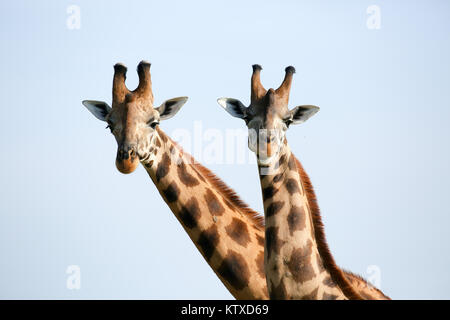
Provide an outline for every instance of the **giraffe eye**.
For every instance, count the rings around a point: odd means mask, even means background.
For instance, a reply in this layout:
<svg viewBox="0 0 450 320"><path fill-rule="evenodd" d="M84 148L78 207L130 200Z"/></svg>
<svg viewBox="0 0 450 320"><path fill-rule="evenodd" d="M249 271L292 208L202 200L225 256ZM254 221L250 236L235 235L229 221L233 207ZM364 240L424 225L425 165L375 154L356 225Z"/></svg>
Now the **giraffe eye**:
<svg viewBox="0 0 450 320"><path fill-rule="evenodd" d="M156 127L159 123L160 122L155 121L153 122L152 122L149 124L152 129L155 129Z"/></svg>

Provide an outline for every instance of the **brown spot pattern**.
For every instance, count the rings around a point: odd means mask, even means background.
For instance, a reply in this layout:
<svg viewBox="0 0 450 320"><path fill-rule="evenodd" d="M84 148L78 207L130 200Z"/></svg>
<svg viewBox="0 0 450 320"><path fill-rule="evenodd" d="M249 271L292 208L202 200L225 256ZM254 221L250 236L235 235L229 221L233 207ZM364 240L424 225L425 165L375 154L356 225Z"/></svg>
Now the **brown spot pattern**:
<svg viewBox="0 0 450 320"><path fill-rule="evenodd" d="M229 250L226 257L224 259L218 269L219 275L233 287L237 290L241 290L248 286L250 274L249 269L242 255L232 250Z"/></svg>
<svg viewBox="0 0 450 320"><path fill-rule="evenodd" d="M276 175L275 175L272 181L274 184L279 182L283 177L283 174L281 173Z"/></svg>
<svg viewBox="0 0 450 320"><path fill-rule="evenodd" d="M256 236L257 241L259 245L264 246L264 238L258 235L258 234L254 235Z"/></svg>
<svg viewBox="0 0 450 320"><path fill-rule="evenodd" d="M306 226L306 215L304 211L303 207L301 207L293 206L290 211L287 217L287 219L290 235L293 236L293 233L298 230L303 230Z"/></svg>
<svg viewBox="0 0 450 320"><path fill-rule="evenodd" d="M275 169L275 170L284 165L286 161L286 155L283 154L279 159L277 163L274 165L273 169Z"/></svg>
<svg viewBox="0 0 450 320"><path fill-rule="evenodd" d="M209 261L213 254L216 248L219 241L219 236L217 228L214 224L211 227L203 231L200 235L198 242L198 244L201 250L207 261Z"/></svg>
<svg viewBox="0 0 450 320"><path fill-rule="evenodd" d="M236 218L233 218L231 222L225 229L226 233L236 242L242 246L245 248L250 240L250 235L249 235L246 223Z"/></svg>
<svg viewBox="0 0 450 320"><path fill-rule="evenodd" d="M280 201L277 201L270 203L269 207L268 205L265 215L266 213L266 217L270 217L274 215L280 211L283 207L284 206L284 202Z"/></svg>
<svg viewBox="0 0 450 320"><path fill-rule="evenodd" d="M207 189L206 193L204 196L204 198L207 204L209 210L212 215L222 215L225 210L224 208L215 194L209 189Z"/></svg>
<svg viewBox="0 0 450 320"><path fill-rule="evenodd" d="M161 160L158 165L156 171L156 178L157 182L158 182L167 175L170 169L170 166L171 162L170 157L166 154L168 153L164 153Z"/></svg>
<svg viewBox="0 0 450 320"><path fill-rule="evenodd" d="M270 293L270 299L273 300L284 300L288 299L287 292L283 281L280 281L279 285L278 286L274 286L271 280Z"/></svg>
<svg viewBox="0 0 450 320"><path fill-rule="evenodd" d="M165 198L167 202L171 203L177 201L180 193L180 191L176 183L174 181L167 186L167 188L162 191Z"/></svg>
<svg viewBox="0 0 450 320"><path fill-rule="evenodd" d="M339 297L333 294L329 294L325 292L323 294L322 300L335 300Z"/></svg>
<svg viewBox="0 0 450 320"><path fill-rule="evenodd" d="M263 189L263 198L265 199L272 198L278 191L278 189L277 189L272 186L269 186Z"/></svg>
<svg viewBox="0 0 450 320"><path fill-rule="evenodd" d="M297 248L293 250L290 260L287 264L288 267L293 276L294 280L300 283L303 283L314 278L315 274L314 269L311 263L312 247L312 243L309 239L308 242L303 248Z"/></svg>
<svg viewBox="0 0 450 320"><path fill-rule="evenodd" d="M193 196L186 204L187 205L182 206L180 213L180 218L184 225L189 228L191 229L197 226L197 222L201 215L201 213L199 209L198 202Z"/></svg>
<svg viewBox="0 0 450 320"><path fill-rule="evenodd" d="M278 227L269 227L265 229L266 244L267 254L267 258L270 259L272 252L275 254L279 254L282 244L281 240L278 237Z"/></svg>
<svg viewBox="0 0 450 320"><path fill-rule="evenodd" d="M179 176L181 182L186 185L186 186L191 187L195 186L199 184L199 181L192 175L187 171L187 168L185 163L180 163L177 167L178 176Z"/></svg>
<svg viewBox="0 0 450 320"><path fill-rule="evenodd" d="M299 299L306 300L317 300L318 298L317 296L318 292L318 288L315 289L310 293L306 295L305 295Z"/></svg>
<svg viewBox="0 0 450 320"><path fill-rule="evenodd" d="M296 193L300 193L300 189L298 183L295 179L291 178L287 180L286 184L286 188L290 195L292 195Z"/></svg>
<svg viewBox="0 0 450 320"><path fill-rule="evenodd" d="M330 276L327 276L323 281L322 283L326 286L331 287L329 288L333 288L336 287L336 283L332 280Z"/></svg>

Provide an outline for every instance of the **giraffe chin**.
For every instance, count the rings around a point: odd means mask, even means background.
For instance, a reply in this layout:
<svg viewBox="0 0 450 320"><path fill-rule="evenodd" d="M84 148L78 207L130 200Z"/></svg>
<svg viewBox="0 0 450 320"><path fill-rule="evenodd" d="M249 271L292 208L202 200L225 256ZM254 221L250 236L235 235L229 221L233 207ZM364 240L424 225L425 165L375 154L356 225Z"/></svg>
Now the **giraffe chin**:
<svg viewBox="0 0 450 320"><path fill-rule="evenodd" d="M120 172L124 174L128 174L132 173L136 169L139 164L139 158L137 157L132 158L130 157L129 159L121 160L116 159L116 166L119 171Z"/></svg>

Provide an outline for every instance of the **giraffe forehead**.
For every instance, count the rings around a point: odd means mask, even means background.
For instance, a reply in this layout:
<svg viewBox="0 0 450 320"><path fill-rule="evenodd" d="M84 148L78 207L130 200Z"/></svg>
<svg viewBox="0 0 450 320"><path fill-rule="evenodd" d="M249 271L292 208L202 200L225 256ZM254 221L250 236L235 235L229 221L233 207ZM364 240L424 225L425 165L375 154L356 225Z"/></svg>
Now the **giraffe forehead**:
<svg viewBox="0 0 450 320"><path fill-rule="evenodd" d="M114 107L109 117L110 122L114 123L117 126L121 127L123 131L130 132L135 132L143 130L145 131L148 126L148 122L154 120L159 121L159 113L153 108L147 108L139 107L139 105L133 104L120 104Z"/></svg>
<svg viewBox="0 0 450 320"><path fill-rule="evenodd" d="M267 95L262 98L252 102L252 103L249 107L249 113L253 115L257 115L266 116L271 114L280 115L285 114L288 110L287 102L284 96L279 95L273 89L269 89ZM270 95L269 92L273 92Z"/></svg>
<svg viewBox="0 0 450 320"><path fill-rule="evenodd" d="M258 129L276 130L281 129L283 125L283 118L280 114L276 113L270 113L259 116L256 116L249 121L248 126L249 130L250 129L260 130Z"/></svg>
<svg viewBox="0 0 450 320"><path fill-rule="evenodd" d="M249 107L248 116L250 120L249 123L249 127L267 129L271 129L278 128L281 124L289 111L287 107L282 104L277 103L273 104L254 104Z"/></svg>
<svg viewBox="0 0 450 320"><path fill-rule="evenodd" d="M119 103L113 101L111 113L117 118L124 119L133 119L137 120L141 118L144 119L150 115L154 115L158 113L151 103L146 99L139 99L139 98L131 101L127 101Z"/></svg>

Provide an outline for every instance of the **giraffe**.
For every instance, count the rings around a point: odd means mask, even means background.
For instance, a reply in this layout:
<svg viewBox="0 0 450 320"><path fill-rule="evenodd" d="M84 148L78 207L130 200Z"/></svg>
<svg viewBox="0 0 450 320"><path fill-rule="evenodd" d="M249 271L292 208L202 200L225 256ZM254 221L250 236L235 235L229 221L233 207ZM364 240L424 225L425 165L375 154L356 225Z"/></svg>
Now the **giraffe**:
<svg viewBox="0 0 450 320"><path fill-rule="evenodd" d="M389 299L379 290L371 286L361 277L349 272L343 271L337 266L327 244L319 209L311 182L301 164L290 150L285 134L290 125L304 122L316 113L320 108L310 105L298 106L291 110L288 109L289 92L295 70L291 65L285 69L285 77L279 88L266 90L262 85L260 79L261 66L254 64L251 82L251 102L248 108L237 99L227 98L218 98L218 103L233 116L244 120L249 130L249 148L256 154L257 158L265 215L265 272L270 299Z"/></svg>
<svg viewBox="0 0 450 320"><path fill-rule="evenodd" d="M167 100L158 107L154 107L150 70L150 63L143 61L138 64L139 86L132 92L125 85L127 67L119 63L114 66L112 107L103 101L86 100L82 104L97 118L107 123L118 144L116 166L121 173L127 174L133 172L141 162L162 197L181 224L204 258L225 286L236 299L267 299L268 295L264 270L264 233L263 218L244 203L235 192L209 170L197 162L160 129L159 122L173 117L186 101L188 97L181 97Z"/></svg>

